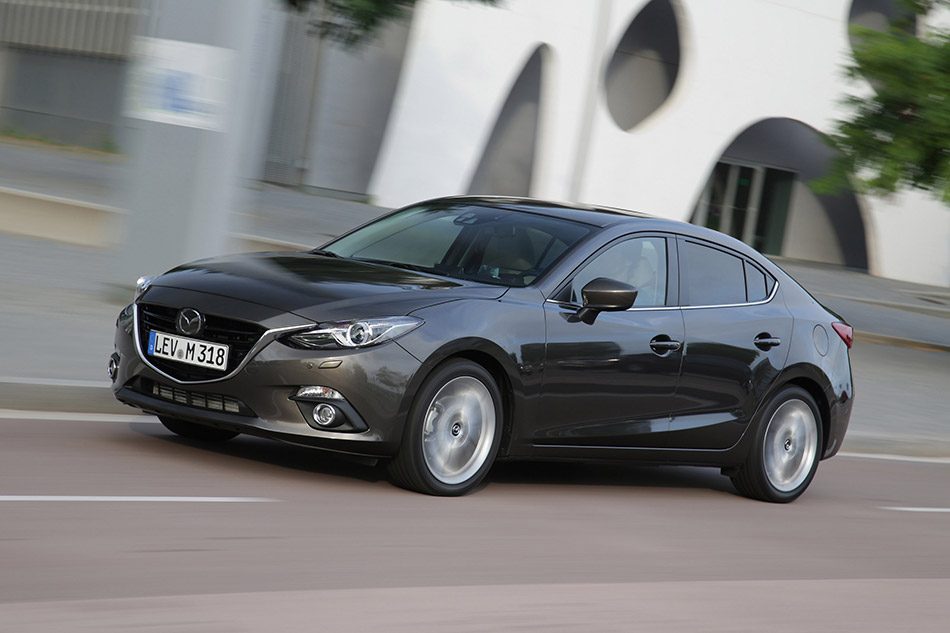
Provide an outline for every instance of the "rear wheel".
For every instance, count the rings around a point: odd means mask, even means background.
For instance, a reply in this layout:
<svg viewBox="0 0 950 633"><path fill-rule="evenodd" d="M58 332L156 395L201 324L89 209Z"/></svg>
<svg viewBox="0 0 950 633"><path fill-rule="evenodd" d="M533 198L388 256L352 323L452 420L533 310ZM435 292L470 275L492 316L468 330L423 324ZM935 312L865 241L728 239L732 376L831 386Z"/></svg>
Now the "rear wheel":
<svg viewBox="0 0 950 633"><path fill-rule="evenodd" d="M812 481L818 465L822 443L822 429L817 405L809 393L798 387L786 387L773 398L758 417L755 434L754 444L745 464L738 469L732 480L738 491L745 496L766 501L784 503L792 501L801 495Z"/></svg>
<svg viewBox="0 0 950 633"><path fill-rule="evenodd" d="M389 465L389 474L394 483L408 489L432 495L454 496L468 493L483 479L492 465L500 443L502 420L501 394L492 376L480 365L464 360L451 360L437 368L426 380L413 402L399 452Z"/></svg>
<svg viewBox="0 0 950 633"><path fill-rule="evenodd" d="M190 422L175 418L160 416L159 419L164 426L169 430L180 436L190 439L209 442L220 442L229 440L240 434L236 432L225 430Z"/></svg>

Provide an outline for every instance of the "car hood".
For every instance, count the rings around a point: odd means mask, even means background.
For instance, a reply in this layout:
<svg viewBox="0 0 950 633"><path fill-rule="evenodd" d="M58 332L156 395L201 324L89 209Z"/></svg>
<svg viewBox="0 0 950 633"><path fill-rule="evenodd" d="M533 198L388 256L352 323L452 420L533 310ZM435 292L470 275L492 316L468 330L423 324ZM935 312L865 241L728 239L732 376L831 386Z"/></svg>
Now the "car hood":
<svg viewBox="0 0 950 633"><path fill-rule="evenodd" d="M466 298L494 299L502 296L508 288L429 275L381 265L308 253L255 253L206 259L179 266L152 281L153 286L184 289L237 299L293 313L315 321L409 314L414 310L439 303Z"/></svg>

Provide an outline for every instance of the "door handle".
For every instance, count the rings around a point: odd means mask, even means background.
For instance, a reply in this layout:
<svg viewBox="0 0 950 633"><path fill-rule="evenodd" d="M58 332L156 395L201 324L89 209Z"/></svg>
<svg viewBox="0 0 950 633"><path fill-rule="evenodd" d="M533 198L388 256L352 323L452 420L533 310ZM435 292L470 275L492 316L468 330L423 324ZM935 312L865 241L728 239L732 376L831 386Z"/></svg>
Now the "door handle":
<svg viewBox="0 0 950 633"><path fill-rule="evenodd" d="M650 340L650 347L655 353L661 356L680 349L681 345L680 341L671 340L668 335L659 335Z"/></svg>
<svg viewBox="0 0 950 633"><path fill-rule="evenodd" d="M762 333L755 337L754 342L755 346L764 351L766 351L781 344L781 339L777 337L773 337L767 333Z"/></svg>

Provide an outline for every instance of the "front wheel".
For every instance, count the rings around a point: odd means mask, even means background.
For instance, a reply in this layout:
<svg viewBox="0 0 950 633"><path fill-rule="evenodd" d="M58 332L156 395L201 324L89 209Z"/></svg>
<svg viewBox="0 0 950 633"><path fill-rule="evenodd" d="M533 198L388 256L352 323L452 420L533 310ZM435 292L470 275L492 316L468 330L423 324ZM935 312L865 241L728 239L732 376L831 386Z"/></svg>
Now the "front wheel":
<svg viewBox="0 0 950 633"><path fill-rule="evenodd" d="M732 477L733 482L739 492L745 496L765 501L784 503L792 501L801 495L811 482L817 470L822 444L822 428L817 405L809 393L798 387L786 387L777 394L763 410L756 423L754 444L745 464L740 467Z"/></svg>
<svg viewBox="0 0 950 633"><path fill-rule="evenodd" d="M190 439L208 442L220 442L229 440L240 434L236 432L220 429L191 422L175 418L160 416L158 420L169 430L180 436Z"/></svg>
<svg viewBox="0 0 950 633"><path fill-rule="evenodd" d="M503 413L500 392L494 379L482 366L466 360L451 360L437 368L426 380L413 402L399 451L389 466L389 474L394 483L408 489L432 495L455 496L467 493L480 483L492 465L500 443Z"/></svg>

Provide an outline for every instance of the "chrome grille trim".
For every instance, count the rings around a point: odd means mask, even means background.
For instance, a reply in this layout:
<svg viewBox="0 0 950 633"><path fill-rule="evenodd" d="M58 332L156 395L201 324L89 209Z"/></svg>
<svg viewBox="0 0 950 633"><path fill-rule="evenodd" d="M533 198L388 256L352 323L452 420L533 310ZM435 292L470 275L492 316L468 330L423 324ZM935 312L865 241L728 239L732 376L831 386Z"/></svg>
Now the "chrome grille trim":
<svg viewBox="0 0 950 633"><path fill-rule="evenodd" d="M227 345L230 350L228 365L224 370L225 374L232 371L239 365L265 331L263 327L254 323L213 314L205 316L205 326L201 335L193 338L200 340ZM177 315L181 312L178 308L147 302L138 303L141 332L140 344L146 349L150 330L173 334L181 334L177 330ZM216 379L222 376L221 371L209 368L177 364L169 359L151 357L150 361L156 367L182 381L193 382Z"/></svg>
<svg viewBox="0 0 950 633"><path fill-rule="evenodd" d="M205 384L218 382L229 379L239 373L259 351L279 336L286 333L308 329L316 327L315 323L271 329L265 331L247 353L239 364L231 371L219 377L202 380L182 380L170 375L153 364L142 349L140 331L139 306L136 302L133 306L133 336L136 353L141 361L158 374L178 384Z"/></svg>

